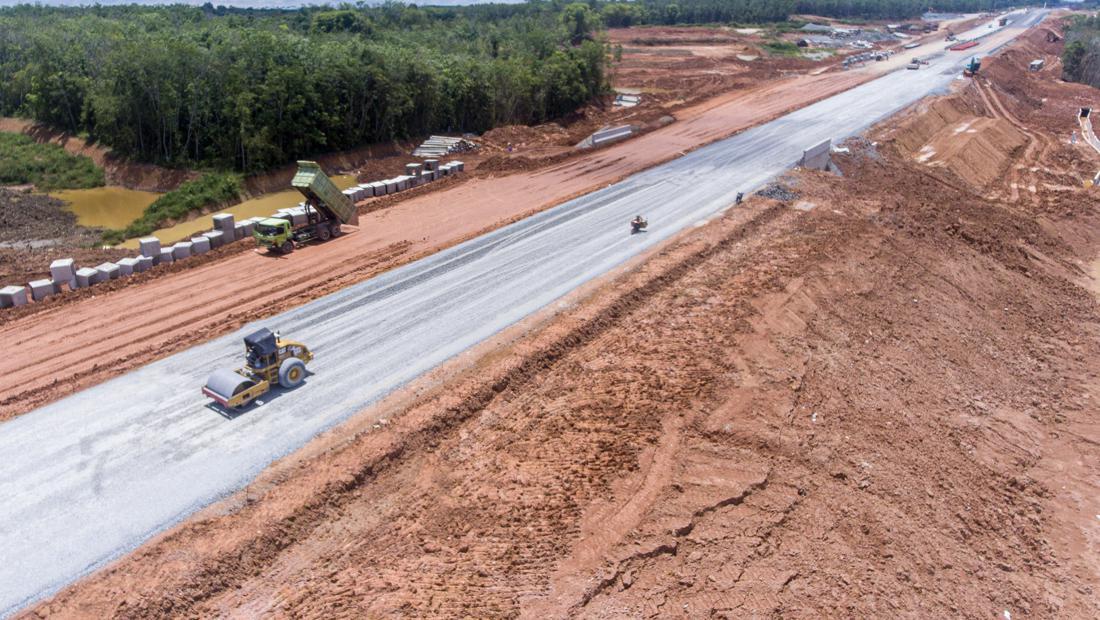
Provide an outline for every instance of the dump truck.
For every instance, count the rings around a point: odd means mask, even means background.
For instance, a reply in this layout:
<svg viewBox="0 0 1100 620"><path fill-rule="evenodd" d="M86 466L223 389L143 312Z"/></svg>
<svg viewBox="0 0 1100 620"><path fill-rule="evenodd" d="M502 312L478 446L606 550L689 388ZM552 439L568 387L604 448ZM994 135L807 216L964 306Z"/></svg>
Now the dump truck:
<svg viewBox="0 0 1100 620"><path fill-rule="evenodd" d="M285 339L265 327L244 337L246 365L237 370L218 369L209 376L201 392L225 408L243 409L277 385L287 389L295 388L302 383L306 374L305 365L313 359L313 353L302 343Z"/></svg>
<svg viewBox="0 0 1100 620"><path fill-rule="evenodd" d="M316 162L299 160L297 172L291 182L292 186L302 193L306 200L300 205L300 211L282 217L268 218L260 221L253 227L253 235L259 244L272 252L286 254L292 252L296 246L313 241L326 241L342 234L342 224L358 225L358 212L354 203L337 188Z"/></svg>

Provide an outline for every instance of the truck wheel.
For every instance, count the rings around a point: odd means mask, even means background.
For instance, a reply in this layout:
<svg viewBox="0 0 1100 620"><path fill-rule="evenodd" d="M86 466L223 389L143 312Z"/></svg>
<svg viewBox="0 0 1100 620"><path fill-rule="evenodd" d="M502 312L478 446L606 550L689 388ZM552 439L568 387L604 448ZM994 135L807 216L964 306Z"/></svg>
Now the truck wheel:
<svg viewBox="0 0 1100 620"><path fill-rule="evenodd" d="M283 254L288 254L292 252L294 248L293 241L287 240L282 243L279 247L279 252Z"/></svg>
<svg viewBox="0 0 1100 620"><path fill-rule="evenodd" d="M331 227L331 237L336 238L342 235L342 230L340 222L334 222Z"/></svg>
<svg viewBox="0 0 1100 620"><path fill-rule="evenodd" d="M279 368L278 377L280 385L284 388L289 389L294 388L301 384L305 376L305 365L299 358L290 358L283 361Z"/></svg>
<svg viewBox="0 0 1100 620"><path fill-rule="evenodd" d="M318 226L317 231L318 239L322 242L328 241L331 235L330 228L326 225L323 224Z"/></svg>

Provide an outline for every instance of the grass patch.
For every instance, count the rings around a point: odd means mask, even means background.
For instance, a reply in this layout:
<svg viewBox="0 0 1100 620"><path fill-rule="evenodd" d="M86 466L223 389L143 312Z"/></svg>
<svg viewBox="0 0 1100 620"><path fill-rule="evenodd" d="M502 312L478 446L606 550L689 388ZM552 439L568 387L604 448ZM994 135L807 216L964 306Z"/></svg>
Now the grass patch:
<svg viewBox="0 0 1100 620"><path fill-rule="evenodd" d="M37 143L30 137L16 133L0 132L0 184L32 184L40 191L68 189L83 189L103 186L105 182L104 172L88 157L71 155L58 145Z"/></svg>
<svg viewBox="0 0 1100 620"><path fill-rule="evenodd" d="M767 51L770 55L777 56L783 56L794 57L800 55L800 49L796 44L786 41L775 41L767 41L760 46Z"/></svg>
<svg viewBox="0 0 1100 620"><path fill-rule="evenodd" d="M183 183L178 188L163 195L145 209L142 216L134 221L122 230L109 230L104 233L103 239L106 244L117 244L129 238L145 236L171 222L184 219L192 214L199 213L213 207L217 207L238 199L242 190L242 177L236 173L211 172L191 181Z"/></svg>

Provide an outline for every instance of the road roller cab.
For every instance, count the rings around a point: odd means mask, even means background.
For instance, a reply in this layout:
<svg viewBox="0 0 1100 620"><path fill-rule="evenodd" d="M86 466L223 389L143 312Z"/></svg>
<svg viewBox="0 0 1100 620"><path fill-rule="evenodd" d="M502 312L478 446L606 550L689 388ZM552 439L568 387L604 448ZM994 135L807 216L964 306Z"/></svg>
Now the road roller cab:
<svg viewBox="0 0 1100 620"><path fill-rule="evenodd" d="M299 342L284 339L265 328L244 337L246 365L236 371L218 370L211 374L202 392L226 408L243 408L276 385L289 389L299 386L306 376L305 365L313 359L313 355L305 345Z"/></svg>

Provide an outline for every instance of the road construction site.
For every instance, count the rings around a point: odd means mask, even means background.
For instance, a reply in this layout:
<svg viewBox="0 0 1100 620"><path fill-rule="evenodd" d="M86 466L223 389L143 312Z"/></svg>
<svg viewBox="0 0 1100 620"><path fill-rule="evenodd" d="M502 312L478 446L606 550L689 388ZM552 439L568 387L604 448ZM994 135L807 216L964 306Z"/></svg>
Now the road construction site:
<svg viewBox="0 0 1100 620"><path fill-rule="evenodd" d="M528 199L564 178L611 181L667 154L669 144L686 150L785 105L755 109L732 97L668 128L547 171L470 181L362 219L359 233L280 258L248 254L13 321L2 329L33 357L33 366L10 369L23 383L4 387L9 421L0 427L0 538L11 559L0 571L0 608L9 613L50 594L253 480L265 467L343 421L311 454L283 461L252 486L36 609L41 612L137 616L347 612L497 616L572 612L605 617L682 608L685 614L927 610L979 614L998 604L1038 614L1095 615L1081 589L1096 587L1095 554L1083 553L1044 468L1033 469L1044 424L1081 424L1096 301L1062 282L1092 239L1078 227L1073 244L1060 239L1067 227L1036 225L1028 206L1066 209L1056 190L1017 191L1009 208L981 201L1008 175L1018 186L1066 163L1064 151L1003 106L993 88L974 82L958 112L991 102L978 116L1009 124L1045 149L1012 148L1001 160L1006 174L966 177L950 156L913 163L930 140L897 137L897 154L854 143L838 158L844 178L809 172L786 181L802 199L784 206L761 198L727 212L736 193L753 191L791 167L811 146L848 137L955 81L967 56L942 54L917 73L897 71L549 209ZM198 390L211 368L236 364L247 321L308 297L319 299L261 322L307 343L318 355L304 384L238 416L213 408ZM523 213L496 205L455 213L457 204L484 202L487 194L540 213L357 284L352 283L439 244ZM473 346L510 345L448 383L418 382L410 403L393 391ZM1046 303L1073 320L1040 330L1023 345L987 319L959 325L961 317L1002 307L1001 324L1034 328ZM583 299L567 296L530 336L503 331L608 272L621 275ZM1062 377L1042 390L1023 391L1007 372L1039 354L1044 378ZM27 413L67 391L49 382L60 370L84 387L138 365L139 369ZM179 347L225 330L226 319L240 330L144 366L164 340ZM984 53L1016 36L1043 15L1035 10L982 42ZM1066 439L1060 456L1076 485L1088 485L1072 456L1091 444ZM990 216L959 223L945 197ZM271 282L272 262L294 260L293 281ZM625 223L640 210L650 220L649 232L629 236ZM926 532L913 522L931 524L937 551L916 551ZM922 383L943 373L957 378L955 391ZM977 342L998 361L975 370ZM882 434L868 433L884 410L895 416ZM957 478L926 476L940 458ZM953 417L964 392L969 416L961 427ZM1028 251L1013 249L1015 229L1024 230ZM75 311L88 313L79 328L63 324ZM807 527L825 544L806 549ZM242 301L242 284L266 290ZM111 317L97 335L86 321ZM1041 518L1066 529L1050 534Z"/></svg>

